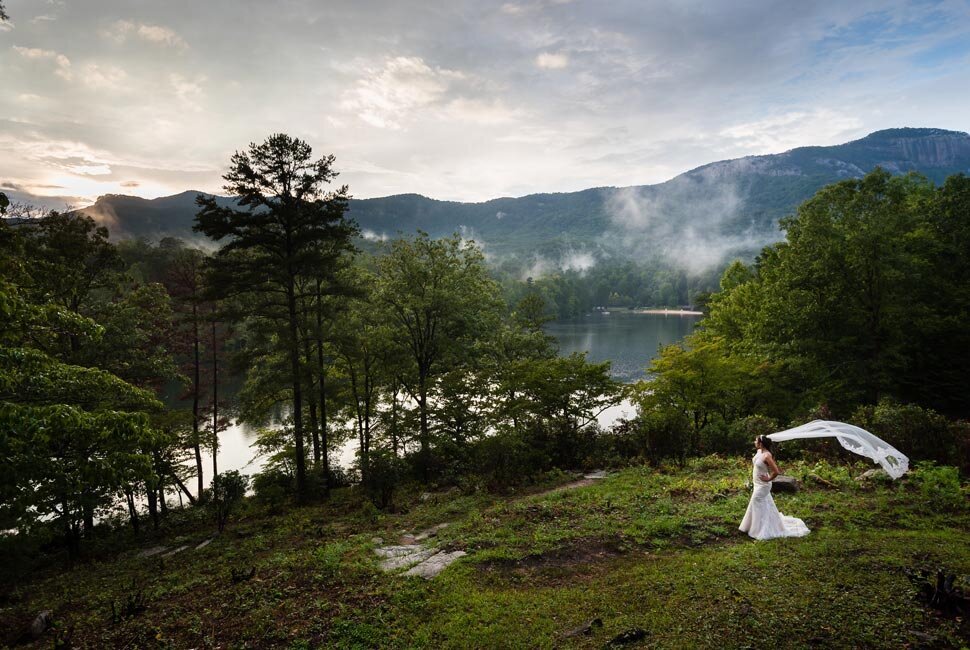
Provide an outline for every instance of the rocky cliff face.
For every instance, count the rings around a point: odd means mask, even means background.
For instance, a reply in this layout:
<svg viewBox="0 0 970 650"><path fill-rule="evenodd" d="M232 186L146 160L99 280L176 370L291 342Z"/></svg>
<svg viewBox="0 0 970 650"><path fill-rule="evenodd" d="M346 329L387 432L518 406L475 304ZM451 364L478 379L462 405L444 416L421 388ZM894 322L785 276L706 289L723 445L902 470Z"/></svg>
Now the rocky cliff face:
<svg viewBox="0 0 970 650"><path fill-rule="evenodd" d="M753 156L713 163L691 171L686 174L720 180L746 174L770 176L801 176L830 173L841 178L863 176L878 165L894 173L917 171L925 173L936 180L935 170L944 170L947 175L959 172L970 173L970 135L963 132L918 128L900 128L874 132L862 139L831 147L804 147L773 155Z"/></svg>

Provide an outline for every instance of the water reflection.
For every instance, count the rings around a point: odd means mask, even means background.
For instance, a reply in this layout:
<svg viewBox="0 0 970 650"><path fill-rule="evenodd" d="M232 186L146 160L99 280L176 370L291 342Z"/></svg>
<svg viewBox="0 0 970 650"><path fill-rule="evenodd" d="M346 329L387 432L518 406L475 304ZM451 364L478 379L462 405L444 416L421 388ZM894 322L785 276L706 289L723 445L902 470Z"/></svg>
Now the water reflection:
<svg viewBox="0 0 970 650"><path fill-rule="evenodd" d="M566 355L576 352L588 352L587 358L593 362L612 361L611 372L613 377L625 382L631 382L645 377L647 367L652 359L656 357L660 347L678 342L693 331L700 317L691 315L641 314L626 312L612 312L608 315L596 313L572 320L555 322L547 325L546 331L558 340L561 354Z"/></svg>

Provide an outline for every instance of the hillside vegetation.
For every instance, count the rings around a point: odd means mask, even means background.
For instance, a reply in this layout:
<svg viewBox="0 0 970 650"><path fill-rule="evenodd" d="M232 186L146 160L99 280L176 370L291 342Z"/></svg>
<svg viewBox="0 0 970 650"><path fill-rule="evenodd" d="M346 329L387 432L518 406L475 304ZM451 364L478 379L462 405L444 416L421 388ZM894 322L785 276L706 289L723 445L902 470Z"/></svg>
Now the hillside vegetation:
<svg viewBox="0 0 970 650"><path fill-rule="evenodd" d="M97 558L67 574L50 567L19 578L2 603L0 627L13 631L25 628L38 611L51 609L55 628L29 647L51 647L52 637L70 635L72 647L265 648L600 647L621 634L640 638L626 647L693 648L754 647L959 647L970 642L967 620L946 616L917 600L917 586L907 573L955 571L964 590L970 569L970 510L954 470L925 464L897 483L883 477L855 480L868 466L781 460L787 473L804 481L801 492L775 497L781 511L804 519L813 532L806 538L754 542L736 530L748 499L749 459L710 457L693 460L684 468L630 467L592 485L563 490L533 489L500 497L473 491L412 495L400 513L383 513L361 506L356 490L339 490L328 504L276 513L250 499L240 520L206 547L165 558L139 556L142 548L198 544L210 535L199 527L198 510L173 513L183 524L131 548L125 531L103 538ZM442 546L470 553L435 579L411 578L380 572L373 549L379 541L444 522L452 524L438 533ZM140 606L111 620L131 598ZM588 633L567 635L593 621Z"/></svg>

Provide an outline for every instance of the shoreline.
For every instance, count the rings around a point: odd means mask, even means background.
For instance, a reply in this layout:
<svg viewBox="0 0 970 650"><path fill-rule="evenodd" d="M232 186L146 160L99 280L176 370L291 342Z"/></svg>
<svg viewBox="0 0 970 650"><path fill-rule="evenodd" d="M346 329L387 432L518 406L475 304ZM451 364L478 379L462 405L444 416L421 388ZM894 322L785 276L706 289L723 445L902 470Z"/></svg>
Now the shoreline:
<svg viewBox="0 0 970 650"><path fill-rule="evenodd" d="M674 310L668 309L639 309L637 310L631 310L634 312L632 313L645 314L678 315L693 315L702 316L704 312L698 311L686 310L678 309Z"/></svg>

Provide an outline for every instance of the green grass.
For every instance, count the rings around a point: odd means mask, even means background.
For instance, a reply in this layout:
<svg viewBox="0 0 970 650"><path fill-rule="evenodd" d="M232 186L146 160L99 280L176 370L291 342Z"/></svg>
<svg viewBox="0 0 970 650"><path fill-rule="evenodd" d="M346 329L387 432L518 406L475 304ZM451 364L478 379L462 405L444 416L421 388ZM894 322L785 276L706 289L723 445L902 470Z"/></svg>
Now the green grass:
<svg viewBox="0 0 970 650"><path fill-rule="evenodd" d="M680 469L629 468L593 485L568 491L528 495L436 494L398 515L362 511L353 492L338 495L330 504L271 514L254 509L206 548L165 559L136 557L138 551L159 541L67 570L52 565L14 588L0 604L0 626L27 625L38 611L52 608L59 631L73 628L72 644L78 648L133 647L315 648L601 647L619 633L636 627L646 631L645 639L628 647L696 648L773 647L906 647L930 635L938 647L968 647L967 622L941 616L917 602L905 569L943 567L958 574L965 590L970 572L970 517L965 490L947 470L924 465L902 481L859 483L851 478L868 468L787 462L785 470L803 480L803 489L796 495L775 495L781 511L804 519L813 532L805 538L753 542L736 530L749 496L747 460L706 458ZM401 530L414 531L444 521L454 522L438 537L445 548L467 550L469 555L429 582L380 573L373 552L375 535L393 542ZM111 603L142 592L148 609L118 623L111 623ZM202 541L210 531L187 528L172 532L165 544ZM604 623L589 635L564 636L595 617ZM253 579L232 583L231 569L257 568ZM813 474L837 486L833 489L809 478ZM51 647L50 635L32 647Z"/></svg>

